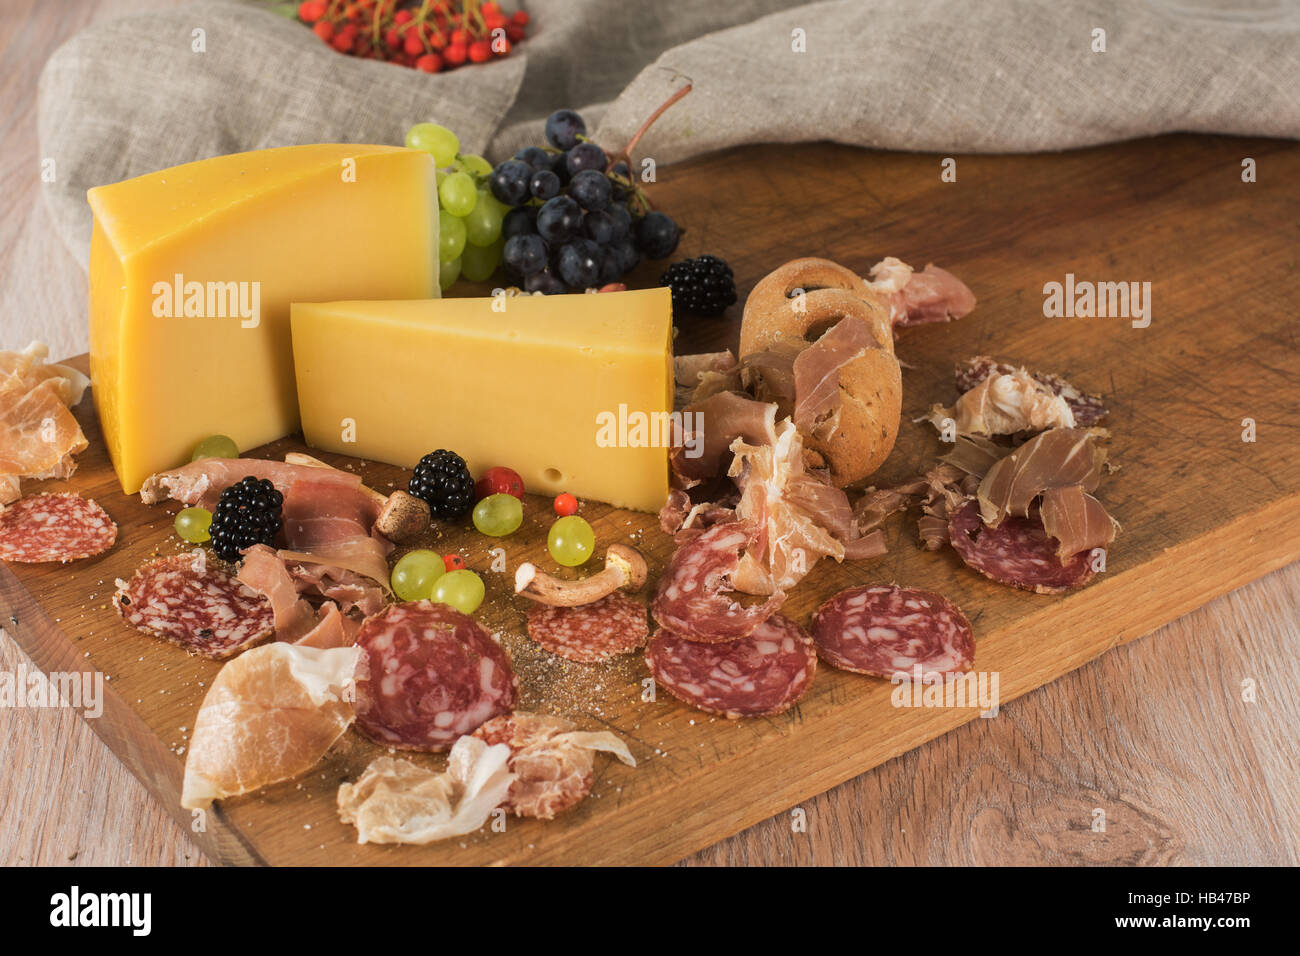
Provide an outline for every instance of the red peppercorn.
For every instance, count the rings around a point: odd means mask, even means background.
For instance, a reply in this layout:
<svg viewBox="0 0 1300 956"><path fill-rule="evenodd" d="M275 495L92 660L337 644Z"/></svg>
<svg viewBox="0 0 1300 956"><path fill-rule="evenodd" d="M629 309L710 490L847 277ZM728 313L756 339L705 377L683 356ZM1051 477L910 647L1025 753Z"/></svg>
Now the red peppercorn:
<svg viewBox="0 0 1300 956"><path fill-rule="evenodd" d="M457 554L448 554L443 557L445 569L447 572L458 570L466 569L466 564L463 557Z"/></svg>
<svg viewBox="0 0 1300 956"><path fill-rule="evenodd" d="M562 517L576 514L579 508L578 500L571 493L563 493L554 498L553 507L556 514Z"/></svg>
<svg viewBox="0 0 1300 956"><path fill-rule="evenodd" d="M526 10L518 10L511 17L512 22L521 26L527 25L530 21L530 16Z"/></svg>
<svg viewBox="0 0 1300 956"><path fill-rule="evenodd" d="M519 42L525 38L525 27L519 24L512 22L505 26L506 34L510 41L515 42Z"/></svg>
<svg viewBox="0 0 1300 956"><path fill-rule="evenodd" d="M465 62L468 54L467 47L463 44L452 43L448 45L443 54L446 63L450 66L457 66Z"/></svg>
<svg viewBox="0 0 1300 956"><path fill-rule="evenodd" d="M409 9L401 9L396 12L393 17L394 23L400 25L409 22L413 17L413 12Z"/></svg>
<svg viewBox="0 0 1300 956"><path fill-rule="evenodd" d="M320 0L305 0L305 2L300 3L298 9L298 15L300 19L307 23L314 23L324 15L326 7L324 2Z"/></svg>
<svg viewBox="0 0 1300 956"><path fill-rule="evenodd" d="M411 56L418 56L424 52L424 45L419 35L416 31L409 31L406 35L403 46L404 52Z"/></svg>
<svg viewBox="0 0 1300 956"><path fill-rule="evenodd" d="M491 58L492 54L491 44L487 41L477 41L469 45L468 55L471 62L480 63L485 62Z"/></svg>
<svg viewBox="0 0 1300 956"><path fill-rule="evenodd" d="M441 57L433 53L429 53L419 58L416 62L415 66L420 70L427 73L435 73L440 71L443 65Z"/></svg>
<svg viewBox="0 0 1300 956"><path fill-rule="evenodd" d="M321 39L326 42L332 41L334 34L334 25L328 21L319 21L313 27L313 32Z"/></svg>

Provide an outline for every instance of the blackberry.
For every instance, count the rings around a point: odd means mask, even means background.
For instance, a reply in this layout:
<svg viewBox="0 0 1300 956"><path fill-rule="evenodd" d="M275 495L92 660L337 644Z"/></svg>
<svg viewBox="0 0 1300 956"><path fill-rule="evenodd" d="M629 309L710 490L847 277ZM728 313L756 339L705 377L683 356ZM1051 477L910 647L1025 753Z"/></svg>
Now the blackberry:
<svg viewBox="0 0 1300 956"><path fill-rule="evenodd" d="M248 476L222 491L211 521L210 532L212 549L221 558L230 562L239 561L241 549L257 544L271 544L282 525L283 496L269 480Z"/></svg>
<svg viewBox="0 0 1300 956"><path fill-rule="evenodd" d="M660 279L660 285L670 287L674 314L713 316L721 315L727 307L738 301L732 270L724 261L711 255L703 255L695 259L682 260L670 266Z"/></svg>
<svg viewBox="0 0 1300 956"><path fill-rule="evenodd" d="M474 500L474 481L463 459L449 450L439 449L423 457L415 468L409 483L409 493L429 504L433 517L446 520L458 518L469 512Z"/></svg>

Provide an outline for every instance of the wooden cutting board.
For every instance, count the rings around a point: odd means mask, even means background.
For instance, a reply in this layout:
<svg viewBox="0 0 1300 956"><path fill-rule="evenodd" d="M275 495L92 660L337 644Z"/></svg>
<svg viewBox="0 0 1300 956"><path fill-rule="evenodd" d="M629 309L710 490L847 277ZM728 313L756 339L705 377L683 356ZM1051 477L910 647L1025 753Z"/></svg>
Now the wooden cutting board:
<svg viewBox="0 0 1300 956"><path fill-rule="evenodd" d="M1300 557L1300 357L1297 339L1300 145L1275 141L1175 136L1058 155L959 158L956 182L942 182L940 156L875 153L825 144L744 148L667 169L651 195L688 228L678 255L720 254L733 265L742 297L764 273L794 256L823 255L863 271L884 254L947 266L975 290L980 306L960 323L909 330L897 346L905 368L904 427L880 482L903 478L926 466L941 449L928 428L910 422L936 401L952 401L952 364L978 352L1062 374L1108 398L1115 472L1098 493L1123 526L1104 573L1085 590L1063 597L1036 596L994 585L962 566L951 551L929 554L916 547L914 519L897 517L885 528L890 553L871 562L819 564L784 607L803 624L824 598L860 582L893 582L939 590L966 610L977 632L976 669L998 673L1001 701L1019 696L1227 591ZM219 668L124 628L110 606L114 584L152 556L181 550L171 526L176 505L146 507L117 487L88 398L76 411L91 444L72 480L25 485L25 491L72 489L97 499L120 524L119 542L108 555L63 567L0 565L0 623L45 670L95 669L107 676L105 713L89 723L209 854L230 863L307 864L669 863L979 716L976 708L895 708L889 683L821 668L805 700L781 717L730 722L692 711L661 691L654 703L641 700L645 665L634 655L601 667L552 659L525 639L521 604L508 594L512 570L522 560L544 561L549 501L530 497L522 530L503 542L510 574L491 572L490 542L467 528L446 528L422 544L463 554L489 585L481 618L501 632L521 674L522 706L566 714L587 728L609 728L627 737L640 765L632 770L600 756L593 796L553 822L509 820L505 829L426 847L358 846L333 809L338 782L355 777L380 750L352 732L307 778L220 805L200 826L177 802L185 749L201 698ZM1152 322L1143 330L1123 318L1044 318L1043 285L1078 280L1152 282ZM601 544L632 538L659 570L672 549L653 517L584 503ZM685 320L678 341L680 354L736 345L739 307L720 320ZM405 473L387 466L330 457L382 491L405 484ZM250 454L272 458L304 446L289 439ZM660 269L642 265L631 284L653 284ZM1242 183L1242 160L1257 162L1258 183ZM1242 441L1245 419L1254 420L1255 442Z"/></svg>

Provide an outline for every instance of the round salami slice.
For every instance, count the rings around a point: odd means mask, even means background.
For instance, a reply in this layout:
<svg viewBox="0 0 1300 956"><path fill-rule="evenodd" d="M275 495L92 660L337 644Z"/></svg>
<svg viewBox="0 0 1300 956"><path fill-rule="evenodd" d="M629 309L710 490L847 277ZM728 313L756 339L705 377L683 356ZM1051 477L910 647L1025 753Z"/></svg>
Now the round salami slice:
<svg viewBox="0 0 1300 956"><path fill-rule="evenodd" d="M681 701L705 712L733 718L780 714L804 696L816 671L817 655L812 638L792 620L775 613L745 637L726 643L704 643L688 640L667 629L658 630L646 650L645 660L655 680Z"/></svg>
<svg viewBox="0 0 1300 956"><path fill-rule="evenodd" d="M398 749L433 751L448 750L458 737L470 733L486 721L513 709L518 684L507 652L481 624L446 605L425 600L392 605L364 621L355 642L367 652L369 678L357 681L357 726L376 742Z"/></svg>
<svg viewBox="0 0 1300 956"><path fill-rule="evenodd" d="M648 641L649 631L645 606L621 591L616 591L588 605L563 607L534 604L527 611L529 637L545 649L569 660L584 663L604 662L615 656L635 651Z"/></svg>
<svg viewBox="0 0 1300 956"><path fill-rule="evenodd" d="M981 519L977 502L972 499L949 516L949 539L961 559L970 567L998 583L1046 594L1062 593L1083 586L1094 576L1088 551L1073 556L1063 564L1056 553L1057 541L1045 532L1040 517L1008 517L996 528L987 527Z"/></svg>
<svg viewBox="0 0 1300 956"><path fill-rule="evenodd" d="M117 611L126 623L146 633L178 646L191 653L214 660L225 660L248 648L269 640L274 635L274 613L269 599L241 583L235 576L219 568L208 565L202 552L158 559L139 568L129 583L120 581L114 600Z"/></svg>
<svg viewBox="0 0 1300 956"><path fill-rule="evenodd" d="M678 547L659 580L651 608L654 619L662 627L687 640L708 643L733 641L751 634L757 626L774 614L784 601L785 593L778 591L761 604L743 605L728 598L731 579L739 567L741 552L755 544L756 532L746 522L730 522L714 526Z"/></svg>
<svg viewBox="0 0 1300 956"><path fill-rule="evenodd" d="M974 655L974 641L970 623L958 608L942 596L928 591L890 586L866 586L844 590L822 605L813 617L812 634L820 657L836 669L888 678L901 671L910 676L918 666L922 673L954 674L970 669Z"/></svg>
<svg viewBox="0 0 1300 956"><path fill-rule="evenodd" d="M97 555L112 547L117 537L117 526L103 509L92 500L70 493L32 495L22 499L0 512L0 560L21 563L67 562Z"/></svg>
<svg viewBox="0 0 1300 956"><path fill-rule="evenodd" d="M577 725L562 717L525 713L516 713L491 719L473 733L489 745L504 744L510 748L509 769L517 775L502 807L520 816L549 819L581 802L590 793L594 780L594 751L566 742L556 736L576 731Z"/></svg>

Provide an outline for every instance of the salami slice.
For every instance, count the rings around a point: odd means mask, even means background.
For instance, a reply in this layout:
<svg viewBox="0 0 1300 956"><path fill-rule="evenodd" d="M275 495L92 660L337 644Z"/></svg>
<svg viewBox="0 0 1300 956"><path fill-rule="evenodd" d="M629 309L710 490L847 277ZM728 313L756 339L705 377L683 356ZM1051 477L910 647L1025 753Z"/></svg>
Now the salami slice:
<svg viewBox="0 0 1300 956"><path fill-rule="evenodd" d="M617 655L629 653L643 646L650 636L645 606L621 591L616 591L588 605L563 607L534 604L527 611L529 637L545 649L569 660L584 663L604 662Z"/></svg>
<svg viewBox="0 0 1300 956"><path fill-rule="evenodd" d="M376 742L398 749L430 751L448 750L458 737L470 733L486 721L512 710L517 695L517 680L507 653L488 631L471 618L443 604L425 600L392 605L365 620L355 641L368 655L369 677L357 682L357 726Z"/></svg>
<svg viewBox="0 0 1300 956"><path fill-rule="evenodd" d="M813 617L812 634L820 657L836 669L887 678L901 671L910 675L917 666L924 673L954 674L970 669L975 654L971 626L961 611L944 597L932 592L895 586L865 586L844 590L822 605Z"/></svg>
<svg viewBox="0 0 1300 956"><path fill-rule="evenodd" d="M153 561L138 569L129 583L121 582L114 598L116 609L126 623L146 633L178 646L191 653L214 660L226 660L246 649L269 640L274 635L274 615L270 601L243 584L233 575L219 568L207 565L201 552L197 555L178 555Z"/></svg>
<svg viewBox="0 0 1300 956"><path fill-rule="evenodd" d="M810 687L818 659L812 638L792 620L775 613L745 637L726 643L703 643L690 641L667 629L658 630L646 650L646 662L656 681L681 701L705 712L732 718L780 714L792 706Z"/></svg>
<svg viewBox="0 0 1300 956"><path fill-rule="evenodd" d="M1028 517L1007 516L997 528L987 527L981 519L977 502L972 500L952 512L949 518L949 538L955 550L967 565L998 583L1046 594L1061 593L1078 588L1089 582L1094 575L1089 552L1080 552L1063 563L1056 554L1057 542L1044 531L1041 518L1035 513Z"/></svg>
<svg viewBox="0 0 1300 956"><path fill-rule="evenodd" d="M92 500L70 493L32 495L22 499L0 512L0 560L22 563L66 562L95 556L111 548L116 540L117 526L103 509Z"/></svg>
<svg viewBox="0 0 1300 956"><path fill-rule="evenodd" d="M653 617L660 626L687 640L707 643L732 641L749 635L781 606L785 597L783 591L774 592L763 604L743 605L728 598L731 579L739 567L741 552L755 544L757 532L748 523L736 521L714 526L678 547L661 576L651 607Z"/></svg>

